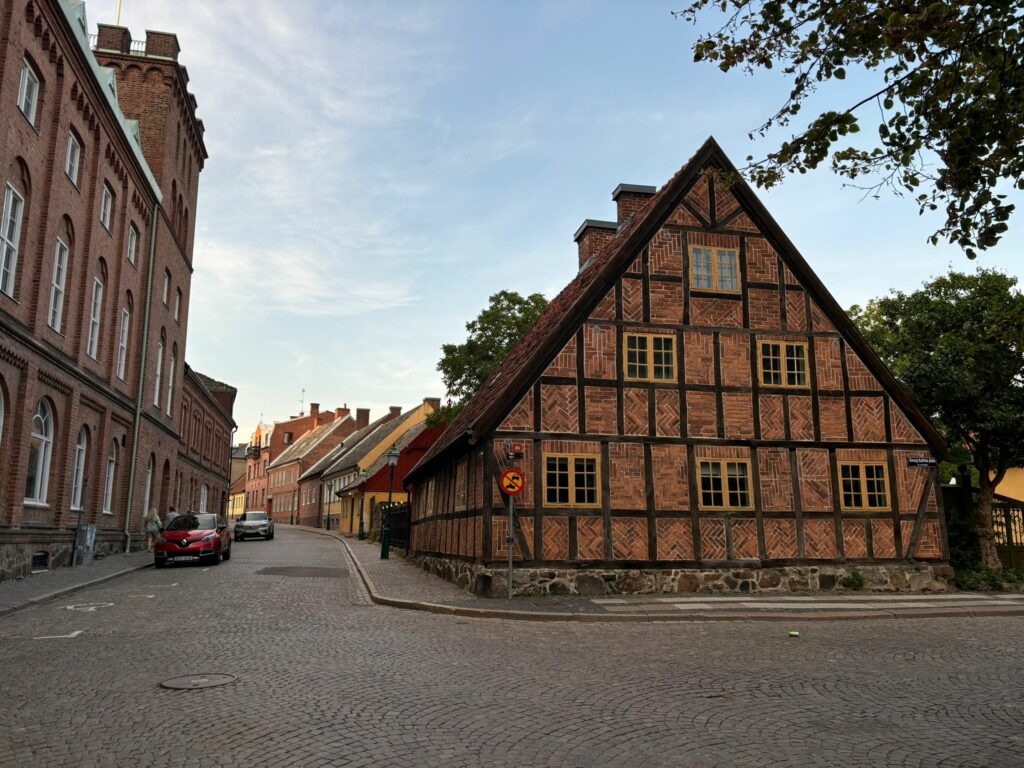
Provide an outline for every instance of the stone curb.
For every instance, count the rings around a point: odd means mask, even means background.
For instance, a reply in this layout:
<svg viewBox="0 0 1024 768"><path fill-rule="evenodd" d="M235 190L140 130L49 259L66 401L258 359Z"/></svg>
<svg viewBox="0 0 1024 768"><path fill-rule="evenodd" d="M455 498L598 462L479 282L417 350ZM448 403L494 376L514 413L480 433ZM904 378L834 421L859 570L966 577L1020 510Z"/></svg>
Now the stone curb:
<svg viewBox="0 0 1024 768"><path fill-rule="evenodd" d="M4 608L0 608L0 618L44 602L121 577L130 573L152 567L152 562L141 565L134 566L80 583L57 589L35 597L27 599L19 605Z"/></svg>
<svg viewBox="0 0 1024 768"><path fill-rule="evenodd" d="M969 608L931 608L888 610L789 612L785 611L731 612L700 612L669 614L644 612L616 614L522 611L473 608L402 599L381 595L351 549L345 538L335 533L305 526L290 526L294 528L334 538L344 546L373 603L401 609L425 612L441 615L483 619L496 619L547 622L617 623L727 621L751 621L774 622L944 618L971 618L1005 616L1024 616L1024 607L1000 606Z"/></svg>

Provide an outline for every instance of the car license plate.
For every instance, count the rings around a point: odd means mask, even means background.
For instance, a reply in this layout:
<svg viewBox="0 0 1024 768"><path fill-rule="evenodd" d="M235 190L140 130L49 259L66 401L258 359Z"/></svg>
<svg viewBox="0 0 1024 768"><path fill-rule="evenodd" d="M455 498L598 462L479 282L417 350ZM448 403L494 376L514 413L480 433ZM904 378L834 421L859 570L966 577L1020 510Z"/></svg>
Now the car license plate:
<svg viewBox="0 0 1024 768"><path fill-rule="evenodd" d="M199 560L199 556L189 555L179 555L174 558L175 560L188 561L194 561Z"/></svg>

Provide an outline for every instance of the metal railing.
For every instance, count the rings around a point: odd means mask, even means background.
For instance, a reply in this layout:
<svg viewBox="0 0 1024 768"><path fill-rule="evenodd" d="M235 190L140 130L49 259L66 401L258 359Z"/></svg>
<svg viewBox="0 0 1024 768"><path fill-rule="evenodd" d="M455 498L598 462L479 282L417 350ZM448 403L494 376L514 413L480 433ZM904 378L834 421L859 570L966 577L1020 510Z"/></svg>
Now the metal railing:
<svg viewBox="0 0 1024 768"><path fill-rule="evenodd" d="M131 40L129 48L128 55L139 56L146 56L146 40ZM98 34L89 34L88 36L90 47L93 51L97 50L98 40Z"/></svg>

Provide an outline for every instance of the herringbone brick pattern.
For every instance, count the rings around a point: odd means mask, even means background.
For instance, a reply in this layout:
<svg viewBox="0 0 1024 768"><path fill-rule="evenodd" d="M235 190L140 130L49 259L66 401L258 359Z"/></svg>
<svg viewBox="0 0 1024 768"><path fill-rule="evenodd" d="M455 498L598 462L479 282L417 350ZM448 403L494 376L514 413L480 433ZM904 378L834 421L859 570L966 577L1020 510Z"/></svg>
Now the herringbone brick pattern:
<svg viewBox="0 0 1024 768"><path fill-rule="evenodd" d="M902 513L916 513L920 502L929 471L927 467L912 467L908 465L908 459L912 457L922 455L923 451L894 451L894 461L896 468L896 479L898 486L899 508Z"/></svg>
<svg viewBox="0 0 1024 768"><path fill-rule="evenodd" d="M917 548L915 552L914 556L918 558L940 558L942 555L941 540L937 521L926 521L922 521L922 525Z"/></svg>
<svg viewBox="0 0 1024 768"><path fill-rule="evenodd" d="M615 320L615 296L614 289L608 291L595 308L590 316L590 320L597 321L604 321Z"/></svg>
<svg viewBox="0 0 1024 768"><path fill-rule="evenodd" d="M687 434L691 437L717 437L717 403L715 395L709 392L702 392L688 391L686 395L687 399Z"/></svg>
<svg viewBox="0 0 1024 768"><path fill-rule="evenodd" d="M663 437L680 437L680 418L679 395L678 390L657 389L656 394L656 409L655 413L656 427L656 435Z"/></svg>
<svg viewBox="0 0 1024 768"><path fill-rule="evenodd" d="M612 509L629 510L642 510L646 508L645 497L646 487L644 467L644 450L642 445L637 443L610 443L609 448L610 470L610 504Z"/></svg>
<svg viewBox="0 0 1024 768"><path fill-rule="evenodd" d="M701 551L703 560L724 560L728 558L725 526L725 521L721 519L709 518L701 518L700 523Z"/></svg>
<svg viewBox="0 0 1024 768"><path fill-rule="evenodd" d="M614 434L618 432L617 419L617 390L611 387L598 387L586 386L585 390L586 404L586 428L588 433L595 434Z"/></svg>
<svg viewBox="0 0 1024 768"><path fill-rule="evenodd" d="M738 202L732 192L716 179L713 182L715 186L716 212L716 220L720 222L725 219L740 207Z"/></svg>
<svg viewBox="0 0 1024 768"><path fill-rule="evenodd" d="M881 387L876 378L868 370L857 354L848 346L846 352L849 382L851 390L873 390L880 391Z"/></svg>
<svg viewBox="0 0 1024 768"><path fill-rule="evenodd" d="M543 384L541 390L542 414L542 430L549 432L578 432L577 395L577 388L572 385L553 385Z"/></svg>
<svg viewBox="0 0 1024 768"><path fill-rule="evenodd" d="M765 518L763 522L766 545L766 555L768 559L798 558L798 547L795 521L787 519L771 519Z"/></svg>
<svg viewBox="0 0 1024 768"><path fill-rule="evenodd" d="M689 518L683 519L662 518L656 521L658 560L694 560L691 524Z"/></svg>
<svg viewBox="0 0 1024 768"><path fill-rule="evenodd" d="M823 519L805 518L803 522L805 549L807 559L834 559L837 555L834 519Z"/></svg>
<svg viewBox="0 0 1024 768"><path fill-rule="evenodd" d="M781 330L781 318L780 299L778 290L750 288L747 293L747 298L749 317L749 327L758 329L771 330Z"/></svg>
<svg viewBox="0 0 1024 768"><path fill-rule="evenodd" d="M892 439L894 442L923 444L924 442L918 431L914 428L902 410L894 401L890 400L889 404L891 425Z"/></svg>
<svg viewBox="0 0 1024 768"><path fill-rule="evenodd" d="M844 519L842 523L843 536L845 556L852 559L861 558L865 558L868 556L867 545L867 528L866 521L862 520Z"/></svg>
<svg viewBox="0 0 1024 768"><path fill-rule="evenodd" d="M693 216L685 206L679 205L674 210L668 220L669 223L684 226L702 226L702 223L694 216Z"/></svg>
<svg viewBox="0 0 1024 768"><path fill-rule="evenodd" d="M733 552L733 559L760 559L756 522L754 519L732 519L731 528Z"/></svg>
<svg viewBox="0 0 1024 768"><path fill-rule="evenodd" d="M831 480L828 451L821 449L800 449L797 451L799 484L803 511L829 511L833 509L833 504L831 492Z"/></svg>
<svg viewBox="0 0 1024 768"><path fill-rule="evenodd" d="M812 330L816 332L833 332L836 330L834 324L826 316L816 302L812 298L811 303L811 310Z"/></svg>
<svg viewBox="0 0 1024 768"><path fill-rule="evenodd" d="M661 228L652 238L649 245L649 269L652 274L671 275L682 275L682 259L683 245L681 232Z"/></svg>
<svg viewBox="0 0 1024 768"><path fill-rule="evenodd" d="M693 295L690 300L690 321L692 325L719 327L742 327L742 302L738 299L710 298Z"/></svg>
<svg viewBox="0 0 1024 768"><path fill-rule="evenodd" d="M686 446L679 444L656 444L651 447L656 510L682 511L689 509L689 497L687 455Z"/></svg>
<svg viewBox="0 0 1024 768"><path fill-rule="evenodd" d="M799 281L789 267L789 266L784 264L783 268L784 274L784 280L786 284L792 286L799 285Z"/></svg>
<svg viewBox="0 0 1024 768"><path fill-rule="evenodd" d="M614 326L605 325L585 324L584 329L584 371L586 378L613 379L617 378L616 367L616 335Z"/></svg>
<svg viewBox="0 0 1024 768"><path fill-rule="evenodd" d="M643 292L642 288L643 284L640 279L624 278L621 280L622 286L622 319L626 321L638 322L642 322L643 318Z"/></svg>
<svg viewBox="0 0 1024 768"><path fill-rule="evenodd" d="M789 395L790 430L792 439L808 441L815 440L812 405L810 396L796 395Z"/></svg>
<svg viewBox="0 0 1024 768"><path fill-rule="evenodd" d="M612 518L612 542L613 558L619 560L646 560L648 557L647 520L643 518Z"/></svg>
<svg viewBox="0 0 1024 768"><path fill-rule="evenodd" d="M533 555L532 551L534 540L534 520L533 516L529 514L519 515L517 513L516 520L518 525L522 532L526 542L527 547L526 554L528 559L532 559ZM517 550L521 547L517 542Z"/></svg>
<svg viewBox="0 0 1024 768"><path fill-rule="evenodd" d="M605 560L604 539L604 522L602 518L597 516L579 516L577 520L577 552L579 560Z"/></svg>
<svg viewBox="0 0 1024 768"><path fill-rule="evenodd" d="M914 522L910 520L901 520L900 525L902 538L903 556L909 556L910 554L911 539L914 526Z"/></svg>
<svg viewBox="0 0 1024 768"><path fill-rule="evenodd" d="M706 176L701 175L694 184L690 191L686 196L686 200L691 206L695 210L703 217L704 221L710 223L711 219L710 212L710 204L708 184Z"/></svg>
<svg viewBox="0 0 1024 768"><path fill-rule="evenodd" d="M873 549L873 554L876 559L880 558L885 559L893 559L897 557L894 534L893 523L891 520L870 520Z"/></svg>
<svg viewBox="0 0 1024 768"><path fill-rule="evenodd" d="M819 408L821 435L822 439L828 441L844 441L848 439L845 405L845 398L836 396L824 396L819 396Z"/></svg>
<svg viewBox="0 0 1024 768"><path fill-rule="evenodd" d="M651 307L651 321L655 323L681 324L683 319L683 295L682 282L652 281L649 287Z"/></svg>
<svg viewBox="0 0 1024 768"><path fill-rule="evenodd" d="M756 234L760 234L760 231L748 215L745 212L740 214L728 224L728 228L732 230L737 230Z"/></svg>
<svg viewBox="0 0 1024 768"><path fill-rule="evenodd" d="M736 392L727 392L722 395L724 418L725 437L731 439L754 439L752 394L748 393Z"/></svg>
<svg viewBox="0 0 1024 768"><path fill-rule="evenodd" d="M508 558L507 542L508 520L507 515L495 515L492 520L492 552L495 559ZM533 520L532 516L517 516L517 523L523 532L527 542L532 542ZM513 560L523 560L521 548L517 539L513 552Z"/></svg>
<svg viewBox="0 0 1024 768"><path fill-rule="evenodd" d="M791 467L788 448L760 448L758 452L762 509L766 511L792 511L793 503Z"/></svg>
<svg viewBox="0 0 1024 768"><path fill-rule="evenodd" d="M783 395L769 395L761 394L759 398L761 433L763 439L774 440L781 440L785 438L785 429L783 403Z"/></svg>
<svg viewBox="0 0 1024 768"><path fill-rule="evenodd" d="M576 377L576 339L574 335L569 341L562 350L555 358L545 371L545 375L563 377Z"/></svg>
<svg viewBox="0 0 1024 768"><path fill-rule="evenodd" d="M807 311L804 291L789 289L786 292L787 324L787 329L791 331L804 331L809 330L809 319L807 316Z"/></svg>
<svg viewBox="0 0 1024 768"><path fill-rule="evenodd" d="M746 261L748 281L755 282L778 284L778 261L776 252L764 238L748 237L746 241Z"/></svg>
<svg viewBox="0 0 1024 768"><path fill-rule="evenodd" d="M635 387L625 387L623 393L623 428L625 434L634 435L649 435L648 402L648 390Z"/></svg>
<svg viewBox="0 0 1024 768"><path fill-rule="evenodd" d="M684 335L685 365L685 380L687 384L713 384L715 379L714 372L714 334L694 331L686 331Z"/></svg>
<svg viewBox="0 0 1024 768"><path fill-rule="evenodd" d="M567 517L550 515L543 518L543 551L541 557L545 560L567 560L569 555L569 526Z"/></svg>
<svg viewBox="0 0 1024 768"><path fill-rule="evenodd" d="M885 418L884 414L885 402L882 397L851 397L851 414L853 426L854 440L860 442L885 442Z"/></svg>
<svg viewBox="0 0 1024 768"><path fill-rule="evenodd" d="M533 428L533 393L531 389L519 402L502 423L500 429L502 431L531 431Z"/></svg>
<svg viewBox="0 0 1024 768"><path fill-rule="evenodd" d="M819 337L814 339L815 349L815 371L819 390L842 391L843 387L842 368L840 342L838 338L830 337Z"/></svg>
<svg viewBox="0 0 1024 768"><path fill-rule="evenodd" d="M723 332L719 337L721 380L723 385L729 387L751 387L750 348L749 337L745 334Z"/></svg>

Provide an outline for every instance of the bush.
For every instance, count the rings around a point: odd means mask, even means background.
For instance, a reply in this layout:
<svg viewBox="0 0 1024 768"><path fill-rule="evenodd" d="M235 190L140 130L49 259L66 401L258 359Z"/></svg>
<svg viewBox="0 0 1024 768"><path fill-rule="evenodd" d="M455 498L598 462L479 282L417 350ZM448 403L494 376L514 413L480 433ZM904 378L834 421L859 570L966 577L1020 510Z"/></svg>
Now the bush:
<svg viewBox="0 0 1024 768"><path fill-rule="evenodd" d="M966 591L1002 591L1004 582L1013 583L1020 577L1014 572L1010 571L1001 574L987 567L980 567L971 569L960 569L956 571L953 582L958 589Z"/></svg>
<svg viewBox="0 0 1024 768"><path fill-rule="evenodd" d="M862 590L865 585L865 580L862 574L858 570L854 570L840 581L840 585L844 588L849 590L858 591Z"/></svg>

